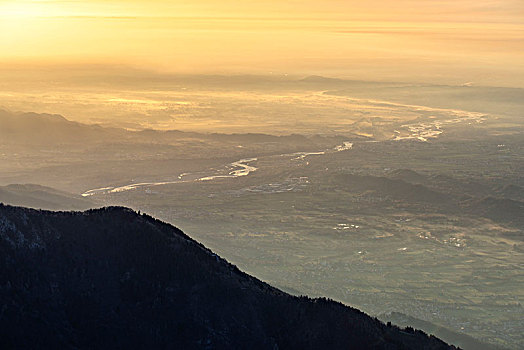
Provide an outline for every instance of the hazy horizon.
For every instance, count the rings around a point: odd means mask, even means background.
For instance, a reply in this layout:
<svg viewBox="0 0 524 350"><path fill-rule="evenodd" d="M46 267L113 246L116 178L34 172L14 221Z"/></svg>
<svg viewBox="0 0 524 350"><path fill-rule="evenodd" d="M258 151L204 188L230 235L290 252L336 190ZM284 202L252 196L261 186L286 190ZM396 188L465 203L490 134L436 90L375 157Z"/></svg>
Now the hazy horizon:
<svg viewBox="0 0 524 350"><path fill-rule="evenodd" d="M449 84L474 83L483 85L524 87L524 7L520 1L418 1L408 0L392 2L380 0L369 1L364 4L356 1L252 1L239 4L232 1L219 2L210 0L197 2L139 1L10 1L2 0L0 4L0 60L4 67L40 65L61 66L100 64L120 65L162 73L316 75L364 80L385 80Z"/></svg>
<svg viewBox="0 0 524 350"><path fill-rule="evenodd" d="M126 206L182 228L186 234L248 273L280 289L296 295L332 298L387 322L418 328L468 350L524 349L524 99L524 0L368 0L199 1L137 0L0 0L0 203L50 210L82 210L95 207ZM43 247L37 233L33 245L15 228L12 235L0 233L0 246L18 251L18 240L32 252ZM62 285L83 292L73 297L83 303L87 282L82 265ZM119 295L118 284L145 285L123 270L111 276L107 295ZM17 285L0 279L0 292L18 296L34 286L23 279L21 294L11 293ZM75 321L66 327L67 334L85 334ZM65 300L53 285L41 287L61 301ZM73 311L73 318L93 325L90 306L87 319ZM97 241L91 247L102 257L108 250ZM74 260L76 238L63 261ZM0 231L14 226L0 216ZM214 345L199 334L198 347ZM93 264L93 278L98 278L101 266L113 266ZM115 254L128 243L114 241ZM199 315L205 334L210 323ZM79 247L88 260L92 250ZM17 315L17 307L0 315ZM107 238L103 226L94 231ZM119 240L125 240L129 232L119 232ZM146 276L157 276L157 271L143 271ZM119 319L122 314L112 309L110 314ZM208 296L213 305L213 285Z"/></svg>

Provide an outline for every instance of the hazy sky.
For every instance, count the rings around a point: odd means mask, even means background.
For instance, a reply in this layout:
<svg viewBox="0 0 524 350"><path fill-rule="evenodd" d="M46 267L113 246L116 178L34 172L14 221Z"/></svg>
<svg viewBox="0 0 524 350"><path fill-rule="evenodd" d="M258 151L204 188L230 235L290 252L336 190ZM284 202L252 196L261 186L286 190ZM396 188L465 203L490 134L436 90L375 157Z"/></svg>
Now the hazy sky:
<svg viewBox="0 0 524 350"><path fill-rule="evenodd" d="M0 60L3 64L48 63L59 64L118 63L169 72L315 74L373 79L440 80L455 82L466 81L521 86L524 79L524 0L375 0L361 1L353 0L293 1L254 0L146 1L97 1L0 0Z"/></svg>

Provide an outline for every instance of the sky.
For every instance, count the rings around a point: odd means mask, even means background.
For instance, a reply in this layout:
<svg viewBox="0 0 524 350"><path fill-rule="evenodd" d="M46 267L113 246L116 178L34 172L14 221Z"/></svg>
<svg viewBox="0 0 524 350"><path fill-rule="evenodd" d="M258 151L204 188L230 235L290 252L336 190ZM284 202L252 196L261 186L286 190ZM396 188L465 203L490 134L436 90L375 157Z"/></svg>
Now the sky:
<svg viewBox="0 0 524 350"><path fill-rule="evenodd" d="M156 0L106 1L0 0L0 61L4 66L31 64L51 65L118 64L163 72L200 73L238 73L307 75L312 74L375 80L407 80L463 82L512 86L522 86L524 79L524 1L520 0L395 0L325 0L321 1L269 0L216 0L172 1Z"/></svg>

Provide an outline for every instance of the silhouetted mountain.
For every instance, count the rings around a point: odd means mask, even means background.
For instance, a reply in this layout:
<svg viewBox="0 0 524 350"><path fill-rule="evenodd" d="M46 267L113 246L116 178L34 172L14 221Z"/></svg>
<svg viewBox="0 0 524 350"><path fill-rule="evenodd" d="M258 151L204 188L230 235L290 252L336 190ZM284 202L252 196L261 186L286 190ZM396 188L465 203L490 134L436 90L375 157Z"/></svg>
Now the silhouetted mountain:
<svg viewBox="0 0 524 350"><path fill-rule="evenodd" d="M39 209L56 210L83 210L95 207L95 203L80 196L48 187L32 184L13 184L5 186L0 186L0 203L27 207Z"/></svg>
<svg viewBox="0 0 524 350"><path fill-rule="evenodd" d="M439 339L408 327L402 330L394 326L387 326L357 310L330 300L291 296L242 272L174 227L128 209L115 207L79 212L50 212L0 205L0 348L72 348L223 349L453 349Z"/></svg>

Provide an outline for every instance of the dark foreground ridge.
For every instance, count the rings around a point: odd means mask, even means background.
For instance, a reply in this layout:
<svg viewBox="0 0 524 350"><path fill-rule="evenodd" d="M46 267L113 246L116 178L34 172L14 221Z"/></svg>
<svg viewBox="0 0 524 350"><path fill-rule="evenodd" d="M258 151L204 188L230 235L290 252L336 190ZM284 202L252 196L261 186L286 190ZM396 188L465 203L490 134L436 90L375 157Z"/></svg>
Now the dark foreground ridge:
<svg viewBox="0 0 524 350"><path fill-rule="evenodd" d="M357 310L331 300L291 296L244 273L174 227L126 208L112 207L81 212L53 212L0 205L0 349L15 348L154 349L454 349L438 339L411 328L402 329L382 323Z"/></svg>

